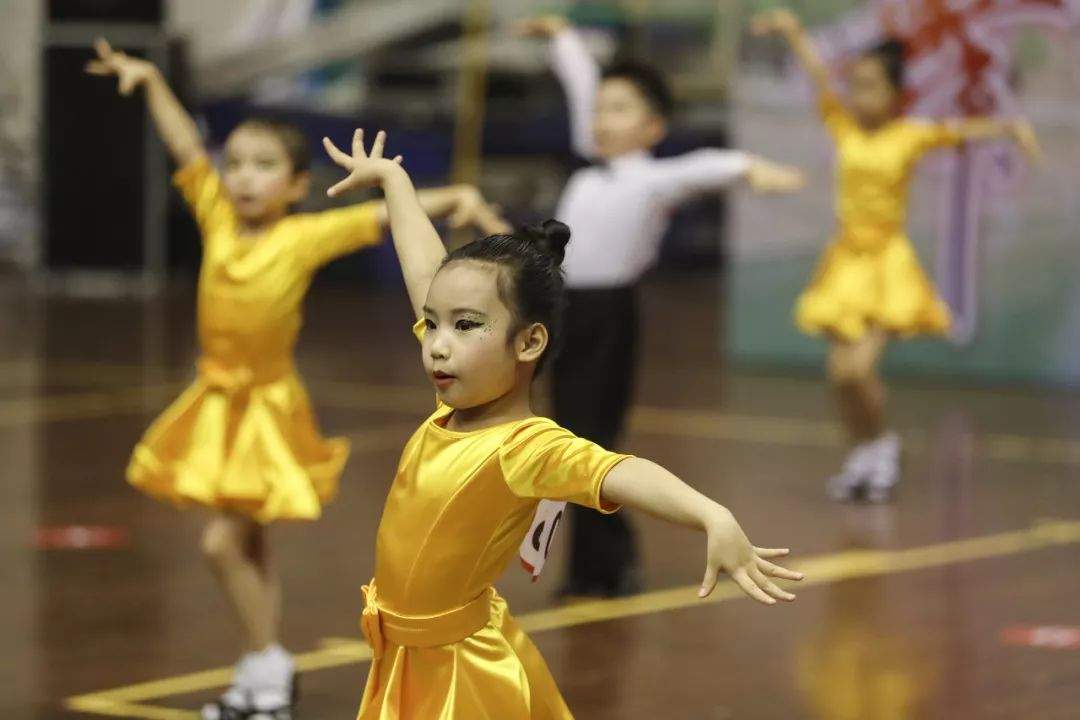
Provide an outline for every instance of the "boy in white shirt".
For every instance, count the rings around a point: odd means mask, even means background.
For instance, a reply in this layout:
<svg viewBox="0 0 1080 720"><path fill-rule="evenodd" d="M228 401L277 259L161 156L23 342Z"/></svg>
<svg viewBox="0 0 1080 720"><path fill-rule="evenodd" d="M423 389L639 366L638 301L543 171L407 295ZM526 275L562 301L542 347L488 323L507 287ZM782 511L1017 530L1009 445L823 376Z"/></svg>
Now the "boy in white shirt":
<svg viewBox="0 0 1080 720"><path fill-rule="evenodd" d="M676 157L656 159L650 153L666 136L674 102L662 76L649 66L629 61L601 70L568 20L559 16L542 16L520 24L521 35L550 39L552 67L567 94L573 149L578 155L597 164L574 172L562 195L555 217L569 225L575 238L564 260L568 301L565 319L564 345L552 368L555 421L577 434L610 449L616 445L631 398L636 364L636 285L656 261L671 212L691 196L721 190L744 178L756 191L783 192L798 190L804 182L800 172L736 150L700 149ZM574 506L568 576L561 589L562 596L618 596L636 593L641 587L634 531L619 514L607 516Z"/></svg>

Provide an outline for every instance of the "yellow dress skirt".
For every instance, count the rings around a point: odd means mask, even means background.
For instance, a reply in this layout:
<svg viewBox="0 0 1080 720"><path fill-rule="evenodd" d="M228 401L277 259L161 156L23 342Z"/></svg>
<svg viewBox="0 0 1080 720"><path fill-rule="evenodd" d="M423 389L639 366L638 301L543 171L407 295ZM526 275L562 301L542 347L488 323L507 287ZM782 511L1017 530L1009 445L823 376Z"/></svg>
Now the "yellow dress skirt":
<svg viewBox="0 0 1080 720"><path fill-rule="evenodd" d="M197 380L152 424L134 450L127 472L128 482L146 493L182 506L196 504L245 515L263 523L281 519L313 519L320 516L322 506L333 498L349 451L347 439L325 439L320 435L305 388L296 373L290 369L271 381L253 382L246 370L212 371L203 362Z"/></svg>
<svg viewBox="0 0 1080 720"><path fill-rule="evenodd" d="M842 342L856 342L872 327L879 327L896 336L907 337L918 334L945 334L950 326L949 310L922 269L910 241L903 234L894 234L876 248L861 249L837 240L825 251L809 285L798 299L795 312L796 323L802 331L811 334L823 334Z"/></svg>
<svg viewBox="0 0 1080 720"><path fill-rule="evenodd" d="M293 352L301 325L303 300L315 271L337 257L380 241L381 233L376 208L370 203L316 213L289 215L256 235L242 233L233 206L214 167L203 156L179 170L173 179L199 224L204 246L198 286L198 326L202 357L195 382L151 425L133 452L127 472L128 481L140 490L180 505L196 504L245 515L263 523L281 519L315 519L335 492L349 450L347 440L322 438L307 393L293 366Z"/></svg>

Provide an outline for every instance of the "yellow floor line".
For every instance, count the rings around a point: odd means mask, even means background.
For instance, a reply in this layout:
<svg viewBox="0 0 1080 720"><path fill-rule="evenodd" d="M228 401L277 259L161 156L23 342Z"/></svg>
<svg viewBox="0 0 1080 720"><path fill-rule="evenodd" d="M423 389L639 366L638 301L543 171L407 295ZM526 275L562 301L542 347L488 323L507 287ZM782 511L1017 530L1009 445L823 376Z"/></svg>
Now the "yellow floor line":
<svg viewBox="0 0 1080 720"><path fill-rule="evenodd" d="M1030 528L900 550L856 550L810 557L789 564L806 573L807 578L799 587L827 584L860 577L898 573L1006 556L1080 542L1080 520L1041 521ZM530 633L622 618L684 609L746 597L731 582L718 585L710 599L698 600L695 585L651 592L628 598L595 601L521 615L517 621ZM148 720L185 720L198 717L195 713L137 703L227 686L231 679L232 667L211 670L72 697L65 702L67 708L106 716L144 718ZM370 659L370 649L360 640L331 638L324 641L318 649L295 656L298 668L305 672L359 663Z"/></svg>

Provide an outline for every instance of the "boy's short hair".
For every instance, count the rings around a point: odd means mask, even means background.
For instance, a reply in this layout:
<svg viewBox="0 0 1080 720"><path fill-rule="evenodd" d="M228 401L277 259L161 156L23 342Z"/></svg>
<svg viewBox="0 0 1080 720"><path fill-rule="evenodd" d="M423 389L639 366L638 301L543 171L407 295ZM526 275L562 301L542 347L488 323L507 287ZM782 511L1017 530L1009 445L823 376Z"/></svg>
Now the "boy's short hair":
<svg viewBox="0 0 1080 720"><path fill-rule="evenodd" d="M268 132L274 135L282 144L290 161L294 173L301 173L309 170L311 162L311 150L306 136L298 126L292 123L274 118L261 116L253 116L245 119L233 130L250 129Z"/></svg>
<svg viewBox="0 0 1080 720"><path fill-rule="evenodd" d="M662 74L653 66L635 60L621 60L614 63L606 68L602 74L602 79L620 79L631 83L640 92L654 112L666 119L670 118L674 111L674 100L668 84Z"/></svg>

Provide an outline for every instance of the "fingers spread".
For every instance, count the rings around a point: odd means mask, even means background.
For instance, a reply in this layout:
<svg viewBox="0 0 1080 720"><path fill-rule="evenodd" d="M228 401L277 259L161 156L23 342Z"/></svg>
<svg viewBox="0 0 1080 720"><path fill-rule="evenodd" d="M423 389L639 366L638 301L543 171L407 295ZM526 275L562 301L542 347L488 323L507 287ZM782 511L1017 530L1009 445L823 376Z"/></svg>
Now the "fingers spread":
<svg viewBox="0 0 1080 720"><path fill-rule="evenodd" d="M707 597L713 590L717 584L719 572L719 567L709 564L706 568L701 586L697 595L702 598Z"/></svg>
<svg viewBox="0 0 1080 720"><path fill-rule="evenodd" d="M732 575L733 579L746 594L764 604L771 605L775 604L776 600L761 589L749 576L745 570L740 569Z"/></svg>
<svg viewBox="0 0 1080 720"><path fill-rule="evenodd" d="M359 128L354 130L352 142L352 149L353 157L357 158L366 157L366 155L363 144L363 130Z"/></svg>
<svg viewBox="0 0 1080 720"><path fill-rule="evenodd" d="M771 597L781 600L792 601L795 599L795 595L780 588L766 576L757 567L751 567L749 571L752 580Z"/></svg>
<svg viewBox="0 0 1080 720"><path fill-rule="evenodd" d="M370 157L373 159L381 159L383 156L384 147L386 138L386 133L380 130L377 134L371 150Z"/></svg>
<svg viewBox="0 0 1080 720"><path fill-rule="evenodd" d="M113 51L108 41L100 37L94 40L94 48L101 60L106 60L111 56Z"/></svg>
<svg viewBox="0 0 1080 720"><path fill-rule="evenodd" d="M800 572L794 571L774 564L766 560L759 558L757 562L758 568L767 575L784 579L798 581L804 579L804 574Z"/></svg>
<svg viewBox="0 0 1080 720"><path fill-rule="evenodd" d="M754 550L759 557L766 558L773 558L786 556L790 553L790 549L786 548L763 548L755 547Z"/></svg>
<svg viewBox="0 0 1080 720"><path fill-rule="evenodd" d="M323 137L323 146L332 160L339 165L346 168L351 168L351 158L345 153L336 147L332 141L327 137Z"/></svg>

